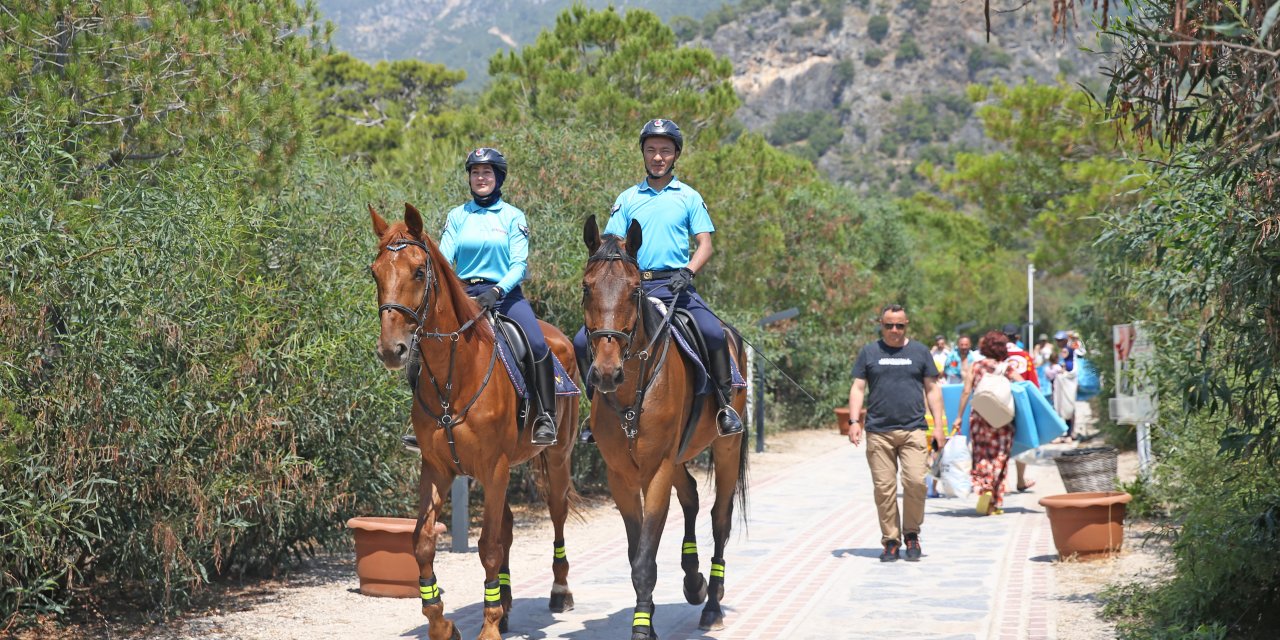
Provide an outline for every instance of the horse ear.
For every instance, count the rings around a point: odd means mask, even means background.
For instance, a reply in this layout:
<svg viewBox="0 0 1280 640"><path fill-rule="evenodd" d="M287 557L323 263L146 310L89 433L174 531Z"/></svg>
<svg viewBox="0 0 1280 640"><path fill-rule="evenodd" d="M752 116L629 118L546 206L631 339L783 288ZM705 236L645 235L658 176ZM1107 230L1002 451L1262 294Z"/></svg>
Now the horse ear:
<svg viewBox="0 0 1280 640"><path fill-rule="evenodd" d="M642 234L640 225L638 221L633 219L627 229L626 242L626 249L632 258L638 258L638 252L642 242Z"/></svg>
<svg viewBox="0 0 1280 640"><path fill-rule="evenodd" d="M588 251L589 257L595 254L601 244L601 240L596 217L593 213L586 221L584 225L583 238Z"/></svg>
<svg viewBox="0 0 1280 640"><path fill-rule="evenodd" d="M367 204L367 208L371 216L374 234L380 239L385 235L389 227L388 223L378 214L371 204Z"/></svg>
<svg viewBox="0 0 1280 640"><path fill-rule="evenodd" d="M409 231L412 236L420 239L422 236L423 224L422 217L418 210L412 204L405 202L405 209L404 220Z"/></svg>

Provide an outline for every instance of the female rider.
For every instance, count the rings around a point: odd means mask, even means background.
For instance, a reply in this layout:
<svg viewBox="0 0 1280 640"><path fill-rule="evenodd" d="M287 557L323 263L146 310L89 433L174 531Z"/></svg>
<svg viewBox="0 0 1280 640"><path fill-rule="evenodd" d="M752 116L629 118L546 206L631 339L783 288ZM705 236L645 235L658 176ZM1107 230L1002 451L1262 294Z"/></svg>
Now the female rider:
<svg viewBox="0 0 1280 640"><path fill-rule="evenodd" d="M507 174L507 161L497 149L482 147L467 154L465 166L473 199L449 212L440 243L440 250L466 286L467 292L486 310L494 310L515 320L527 335L535 362L534 379L529 386L536 404L532 440L535 445L551 445L557 442L557 427L554 419L555 395L553 364L545 337L520 285L526 274L529 230L524 212L502 200L501 188Z"/></svg>

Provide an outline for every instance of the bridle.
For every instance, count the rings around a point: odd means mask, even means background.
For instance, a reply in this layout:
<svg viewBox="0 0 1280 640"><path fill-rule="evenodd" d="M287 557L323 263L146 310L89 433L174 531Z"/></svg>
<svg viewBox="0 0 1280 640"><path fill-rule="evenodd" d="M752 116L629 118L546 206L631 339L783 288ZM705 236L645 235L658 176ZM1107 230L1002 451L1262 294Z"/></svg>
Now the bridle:
<svg viewBox="0 0 1280 640"><path fill-rule="evenodd" d="M459 474L466 475L462 468L457 452L453 429L464 422L467 414L487 386L495 367L497 356L496 344L492 350L487 371L476 393L456 415L451 410L451 400L457 348L462 333L473 327L477 321L485 313L483 309L453 332L423 332L424 320L427 315L430 294L437 286L436 274L430 263L430 252L425 244L417 240L400 238L388 243L386 250L396 252L411 246L419 247L428 257L422 300L417 310L395 302L382 303L379 307L379 316L386 310L400 311L412 318L416 325L409 348L410 365L406 369L406 376L416 401L425 413L437 422L446 434L453 462ZM430 365L422 360L420 343L424 337L441 341L448 339L450 343L448 371L443 388L439 385ZM424 365L427 377L437 395L439 405L439 414L428 407L421 393L421 387L418 383L420 369Z"/></svg>
<svg viewBox="0 0 1280 640"><path fill-rule="evenodd" d="M641 362L637 380L637 390L633 401L629 406L623 407L613 393L600 392L605 404L619 416L621 428L630 441L634 441L638 431L638 420L644 409L643 405L646 394L656 381L658 373L665 362L668 351L670 333L667 329L675 313L674 302L644 348L640 352L631 353L638 326L642 322L644 291L642 286L637 286L630 297L636 309L635 320L629 330L625 332L610 328L592 330L588 327L588 347L593 363L595 359L594 340L598 338L611 338L626 339L626 344L622 356L622 365L634 358ZM620 261L640 269L634 257L624 252L604 255L592 255L587 263ZM651 354L658 341L664 338L661 353L656 363L651 360Z"/></svg>

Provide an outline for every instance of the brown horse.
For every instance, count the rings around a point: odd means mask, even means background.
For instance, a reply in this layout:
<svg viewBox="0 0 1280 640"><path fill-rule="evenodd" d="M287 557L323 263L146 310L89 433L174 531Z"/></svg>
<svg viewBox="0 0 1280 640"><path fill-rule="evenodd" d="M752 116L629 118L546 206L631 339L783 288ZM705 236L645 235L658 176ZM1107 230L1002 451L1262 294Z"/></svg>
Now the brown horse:
<svg viewBox="0 0 1280 640"><path fill-rule="evenodd" d="M519 398L503 372L496 370L496 348L491 324L475 302L465 294L463 285L432 239L423 233L422 217L414 207L406 203L404 222L390 225L370 206L369 210L380 250L370 268L377 283L381 330L376 351L386 368L396 370L411 364L419 348L421 370L415 386L412 421L422 455L417 526L414 533L414 548L420 571L422 611L428 619L430 640L459 639L460 635L452 621L446 618L433 566L437 537L421 533L432 531L456 474L472 476L484 489L483 527L478 546L485 573L485 608L480 640L499 640L506 629L511 600L509 565L513 519L506 495L512 466L537 457L545 476L547 498L554 528L553 582L549 607L555 612L570 610L574 603L567 582L569 565L564 550L564 525L571 499L570 457L578 421L578 399L571 397L557 399L558 444L548 447L532 446L527 432L518 429ZM541 323L549 346L573 376L576 369L570 341L556 327Z"/></svg>
<svg viewBox="0 0 1280 640"><path fill-rule="evenodd" d="M718 438L715 400L703 402L694 395L692 367L678 354L667 323L645 321L642 304L647 306L635 257L642 241L639 223L632 222L625 240L609 234L602 239L594 215L584 226L584 240L590 254L584 277L584 320L595 359L587 382L595 388L589 423L606 466L610 490L624 520L636 602L633 615L632 640L656 639L651 622L654 609L652 595L656 581L656 554L668 512L673 485L686 518L681 560L686 600L691 604L706 602L699 621L703 630L723 628L724 548L730 533L735 495L745 510L746 492L747 441L743 433ZM695 527L698 504L697 486L686 465L709 446L714 464L716 499L712 509L714 547L710 585L699 571ZM742 342L728 330L734 358L743 362ZM745 407L746 392L738 391L732 402L741 415ZM697 423L687 436L684 428L691 422Z"/></svg>

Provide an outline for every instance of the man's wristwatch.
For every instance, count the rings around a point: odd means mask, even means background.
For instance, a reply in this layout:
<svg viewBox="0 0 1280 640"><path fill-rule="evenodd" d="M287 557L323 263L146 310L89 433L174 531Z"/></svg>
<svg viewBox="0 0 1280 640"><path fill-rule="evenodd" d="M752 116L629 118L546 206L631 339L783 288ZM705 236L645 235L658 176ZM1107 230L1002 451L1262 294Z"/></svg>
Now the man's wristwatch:
<svg viewBox="0 0 1280 640"><path fill-rule="evenodd" d="M847 421L850 426L859 423L858 419L851 418Z"/></svg>

